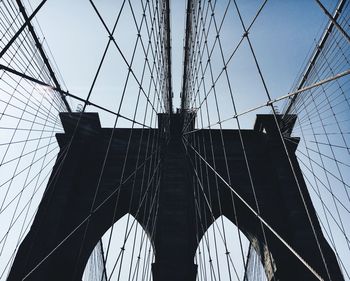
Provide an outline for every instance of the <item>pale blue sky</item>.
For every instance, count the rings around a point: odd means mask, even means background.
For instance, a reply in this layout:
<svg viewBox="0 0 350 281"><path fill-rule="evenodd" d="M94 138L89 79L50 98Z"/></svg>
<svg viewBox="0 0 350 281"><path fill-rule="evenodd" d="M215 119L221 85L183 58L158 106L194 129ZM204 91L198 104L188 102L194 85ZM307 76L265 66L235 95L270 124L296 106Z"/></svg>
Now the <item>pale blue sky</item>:
<svg viewBox="0 0 350 281"><path fill-rule="evenodd" d="M327 22L325 16L314 0L270 0L267 4L251 31L250 36L270 92L273 98L285 95L291 88L311 50L315 44L314 40L320 36ZM43 32L70 92L85 99L108 39L108 35L92 8L88 0L63 0L57 1L49 0L39 13L38 18ZM237 104L238 110L243 111L257 105L265 103L267 99L257 74L256 69L245 42L235 56L229 66L229 72ZM116 51L115 47L111 46L94 91L91 100L114 111L118 108L123 84L128 70ZM171 4L172 40L172 59L174 107L179 107L182 74L183 50L183 39L185 16L185 0L173 0ZM243 34L232 5L222 30L221 38L225 55L229 55ZM116 31L115 38L126 56L130 59L131 48L136 38L136 29L131 20L130 8L121 16L121 22ZM120 8L121 1L95 0L97 6L100 10L110 28ZM132 117L138 87L133 80L129 85L127 91L128 95L121 111L125 116ZM245 21L248 25L262 1L247 0L238 0ZM232 109L227 102L228 96L226 84L220 80L217 86L224 118L234 115ZM243 126L252 128L255 114L269 111L264 109L243 118ZM100 112L103 126L112 126L113 120L111 115ZM143 53L138 53L134 66L135 72L139 75L142 64ZM222 65L217 53L213 58L214 73L219 71ZM219 20L227 0L218 0L217 16ZM338 1L322 0L326 7L332 12ZM34 8L40 1L30 1ZM131 126L121 121L117 126ZM134 4L136 12L140 12L138 5ZM141 121L142 115L138 114L136 119ZM116 248L122 242L116 241ZM116 223L123 226L124 221ZM95 111L92 107L87 110Z"/></svg>
<svg viewBox="0 0 350 281"><path fill-rule="evenodd" d="M299 72L304 61L326 23L326 18L316 2L311 0L279 1L267 1L266 6L250 32L252 42L272 96L276 97L286 94L290 89ZM73 93L85 98L107 41L107 34L88 1L79 0L75 1L48 1L38 16L41 26L69 90ZM237 104L240 111L262 103L266 100L261 84L258 79L251 55L248 51L247 44L243 44L237 53L229 69L237 96ZM119 101L117 97L121 89L121 85L125 79L125 65L116 54L114 46L112 46L91 99L115 111ZM183 38L185 1L172 1L171 5L172 37L172 60L174 103L174 107L178 107L180 103L179 97L181 88ZM233 5L231 5L229 14L223 27L221 41L228 55L243 33L236 16ZM131 13L126 9L121 19L121 23L116 30L116 39L126 55L136 37L136 30L130 21ZM119 11L121 1L115 2L104 0L95 2L110 27ZM251 1L237 1L241 8L244 19L248 23L255 14L262 1L249 0ZM323 1L326 7L332 11L336 5L336 1ZM226 5L226 1L218 1L217 15L220 19L220 9ZM217 56L219 68L221 62Z"/></svg>

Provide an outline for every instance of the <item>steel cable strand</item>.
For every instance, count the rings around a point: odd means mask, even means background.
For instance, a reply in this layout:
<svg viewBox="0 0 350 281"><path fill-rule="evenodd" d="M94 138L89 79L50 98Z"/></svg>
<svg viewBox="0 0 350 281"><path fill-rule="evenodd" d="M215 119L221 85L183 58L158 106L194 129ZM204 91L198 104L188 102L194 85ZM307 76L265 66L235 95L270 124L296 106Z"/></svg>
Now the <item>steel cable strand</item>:
<svg viewBox="0 0 350 281"><path fill-rule="evenodd" d="M298 180L292 163L282 134L280 128L276 115L275 108L271 106L276 126L277 126L278 132L280 136L281 142L284 148L284 150L288 159L289 164L297 185L299 193L307 215L313 233L320 252L321 257L327 273L328 278L331 280L333 279L330 276L329 270L317 235L307 206L305 200L304 196L301 191L300 185ZM271 100L270 95L268 90L258 62L254 51L248 33L246 37L250 49L255 62L255 64L265 90L268 100ZM242 18L240 11L235 0L234 0L235 6L241 22L243 29L246 31L245 25ZM318 274L314 275L319 278Z"/></svg>
<svg viewBox="0 0 350 281"><path fill-rule="evenodd" d="M221 177L205 159L199 153L191 144L187 144L187 145L194 153L198 155L201 159L218 177L224 184L227 187L231 190L234 194L254 215L260 221L264 224L266 228L270 230L273 235L280 240L280 242L286 246L288 250L300 260L310 271L318 280L323 281L323 280L313 268L294 250L276 231L253 209L237 192L233 187L229 186L227 182L225 181L223 177Z"/></svg>

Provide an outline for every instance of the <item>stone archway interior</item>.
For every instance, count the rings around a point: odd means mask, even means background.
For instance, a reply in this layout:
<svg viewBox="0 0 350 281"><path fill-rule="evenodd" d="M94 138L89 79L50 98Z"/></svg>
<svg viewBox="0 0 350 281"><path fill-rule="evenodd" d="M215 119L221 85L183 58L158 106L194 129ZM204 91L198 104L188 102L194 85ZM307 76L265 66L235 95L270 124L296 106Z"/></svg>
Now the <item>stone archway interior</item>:
<svg viewBox="0 0 350 281"><path fill-rule="evenodd" d="M90 256L85 268L83 276L83 281L88 281L97 280L101 281L110 280L152 280L151 265L154 261L154 253L153 246L147 234L137 220L130 214L126 214L121 218L109 229L105 233L101 239L96 245Z"/></svg>
<svg viewBox="0 0 350 281"><path fill-rule="evenodd" d="M237 281L247 280L262 281L267 281L267 279L264 268L259 255L255 250L248 238L228 219L224 216L220 216L211 225L205 233L199 243L195 256L195 262L198 266L197 280L201 281L208 280L220 280L224 281L228 280Z"/></svg>

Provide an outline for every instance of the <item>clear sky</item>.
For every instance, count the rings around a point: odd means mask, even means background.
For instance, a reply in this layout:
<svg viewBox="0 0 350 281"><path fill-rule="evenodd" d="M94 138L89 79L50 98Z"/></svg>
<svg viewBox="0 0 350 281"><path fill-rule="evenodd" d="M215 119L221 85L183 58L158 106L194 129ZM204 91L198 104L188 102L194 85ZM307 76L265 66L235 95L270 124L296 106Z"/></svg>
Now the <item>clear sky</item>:
<svg viewBox="0 0 350 281"><path fill-rule="evenodd" d="M291 90L314 46L324 29L327 19L314 0L269 0L250 32L250 36L271 95L276 98L286 94ZM37 18L39 22L45 38L51 50L68 90L73 94L86 98L95 73L108 40L108 35L102 25L88 0L63 0L57 1L49 0L38 14ZM255 106L265 103L267 99L256 71L255 65L245 42L235 56L229 66L230 77L234 86L234 91L237 103L238 111L243 111ZM91 97L92 101L114 111L118 109L127 72L127 68L114 46L111 46ZM183 65L183 45L186 0L172 0L171 5L172 58L172 75L174 98L174 107L179 107ZM114 36L129 61L132 48L136 38L137 31L131 19L132 15L130 7L126 7ZM243 33L232 4L221 32L221 38L225 55L228 56L236 45ZM95 0L96 5L110 29L120 9L121 1ZM138 85L132 79L127 88L127 96L121 110L122 114L132 118ZM238 4L242 10L244 20L249 23L263 1L249 0L238 0ZM221 98L220 103L223 110L223 118L233 116L233 111L227 104L227 86L220 80L217 86ZM142 53L137 53L133 66L135 72L139 77L144 58ZM269 111L264 109L243 118L243 126L251 128L254 122L255 114ZM113 126L113 116L100 112L100 116L103 126ZM214 74L219 72L222 65L218 54L213 54ZM217 18L221 18L227 0L217 0ZM332 12L338 2L336 0L323 0L324 5ZM23 0L29 10L29 2L32 7L36 7L40 0ZM137 14L140 15L139 1L131 0ZM116 247L120 246L123 237L115 242ZM121 221L116 224L122 228L126 221ZM131 126L122 121L117 126ZM135 119L142 120L141 112ZM78 106L75 102L73 109ZM95 111L92 107L87 110Z"/></svg>
<svg viewBox="0 0 350 281"><path fill-rule="evenodd" d="M250 35L269 88L273 97L277 97L287 93L293 85L308 54L326 23L326 18L316 2L311 0L293 0L277 1L267 1L266 6L251 31ZM73 1L63 0L61 1L48 1L38 16L43 31L65 81L69 91L82 97L86 97L108 38L107 34L88 1L80 0ZM247 45L243 45L235 57L231 71L234 80L239 109L244 110L261 103L266 100L251 57L248 52ZM125 66L116 53L115 48L111 48L92 96L92 100L115 111L118 103L116 98L121 90L125 77ZM174 102L174 107L179 107L182 75L184 22L185 22L185 0L171 1L172 41L172 62ZM222 41L225 50L229 53L243 34L242 30L234 13L234 8L232 4L222 31ZM126 54L136 36L136 30L129 21L131 14L126 8L121 18L121 22L116 31L116 39ZM121 1L115 2L103 0L95 2L110 28L120 8ZM250 21L263 1L249 1L238 1L244 18L246 22ZM337 1L323 1L328 10L333 11ZM226 5L226 1L218 1L218 12ZM30 1L34 7L40 1Z"/></svg>

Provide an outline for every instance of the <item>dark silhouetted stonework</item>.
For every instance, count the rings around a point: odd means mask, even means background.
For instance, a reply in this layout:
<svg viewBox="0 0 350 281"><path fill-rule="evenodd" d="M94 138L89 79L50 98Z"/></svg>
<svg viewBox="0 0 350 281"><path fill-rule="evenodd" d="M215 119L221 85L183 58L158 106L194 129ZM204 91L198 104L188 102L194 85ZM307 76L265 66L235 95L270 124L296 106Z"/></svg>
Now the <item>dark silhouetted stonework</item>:
<svg viewBox="0 0 350 281"><path fill-rule="evenodd" d="M136 162L140 150L140 160L151 156L151 150L147 148L147 138L157 135L158 129L115 129L104 171L99 183L101 169L112 129L101 128L97 114L83 113L79 125L76 129L79 113L73 114L60 114L66 134L58 134L57 139L61 149L43 198L31 229L19 248L8 281L20 280L36 267L26 280L81 280L86 263L95 245L112 224L129 212L136 218L151 238L153 216L149 216L139 203L146 191L145 186L141 184L142 172L146 172L149 191L155 194L158 184L152 181L152 173L157 163L149 163L144 167ZM260 222L213 172L203 162L200 169L210 176L202 181L203 192L194 192L193 176L194 154L190 149L187 156L181 137L181 129L183 125L183 115L173 114L169 125L165 115L159 115L159 131L169 129L171 137L168 143L160 138L161 178L159 189L159 204L155 235L152 242L156 253L155 262L152 266L153 281L196 281L197 268L194 259L197 243L207 229L196 227L194 195L210 198L213 214L216 219L222 214L234 223L236 214L240 229L253 244L254 248L260 255L269 279L285 281L306 280L317 280L308 270L270 231L265 228L267 246L264 241ZM248 158L253 183L261 215L305 260L325 280L329 280L294 178L272 116L268 115L258 115L254 130L242 130L242 136ZM238 130L223 130L222 135L225 145L229 171L227 175L220 130L200 130L190 136L201 142L199 153L208 155L206 159L231 186L256 210L252 186L245 161ZM313 222L332 280L343 280L334 254L323 236L295 155L298 139L289 137L287 144L300 186ZM202 219L209 222L213 219L207 205L201 204L200 209ZM121 175L129 138L131 138L128 160L122 179ZM91 214L91 205L95 197L95 208ZM215 160L211 156L211 148L214 152ZM270 253L272 257L272 263L268 257ZM289 132L294 124L290 124ZM76 136L71 140L73 132Z"/></svg>

